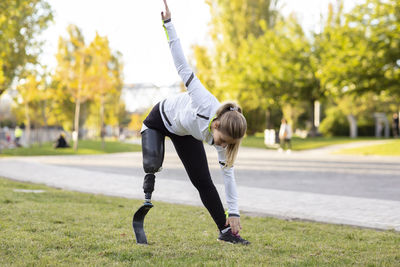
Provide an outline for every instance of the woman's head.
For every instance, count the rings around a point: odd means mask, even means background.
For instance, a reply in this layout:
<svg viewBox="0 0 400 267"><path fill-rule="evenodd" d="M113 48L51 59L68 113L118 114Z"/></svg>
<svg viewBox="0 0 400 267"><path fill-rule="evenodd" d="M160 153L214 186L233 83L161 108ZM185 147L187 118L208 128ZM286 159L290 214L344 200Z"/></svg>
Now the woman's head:
<svg viewBox="0 0 400 267"><path fill-rule="evenodd" d="M238 150L241 140L245 134L247 129L247 123L245 117L243 116L241 108L235 103L231 102L227 102L222 105L216 112L216 117L213 122L213 132L214 144L225 147L227 147L227 166L232 166L237 154Z"/></svg>

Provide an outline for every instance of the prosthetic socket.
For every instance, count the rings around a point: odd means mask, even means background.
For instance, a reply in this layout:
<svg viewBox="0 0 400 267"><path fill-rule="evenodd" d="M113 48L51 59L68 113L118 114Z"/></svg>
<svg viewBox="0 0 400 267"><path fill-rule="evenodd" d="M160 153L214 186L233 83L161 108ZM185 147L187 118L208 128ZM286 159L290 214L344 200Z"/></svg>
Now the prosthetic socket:
<svg viewBox="0 0 400 267"><path fill-rule="evenodd" d="M165 137L159 132L153 129L147 129L142 132L142 143L143 163L143 167L146 174L144 178L143 188L145 195L145 202L150 202L151 200L152 192L154 191L155 177L154 173L161 171L161 169L164 157L164 141Z"/></svg>

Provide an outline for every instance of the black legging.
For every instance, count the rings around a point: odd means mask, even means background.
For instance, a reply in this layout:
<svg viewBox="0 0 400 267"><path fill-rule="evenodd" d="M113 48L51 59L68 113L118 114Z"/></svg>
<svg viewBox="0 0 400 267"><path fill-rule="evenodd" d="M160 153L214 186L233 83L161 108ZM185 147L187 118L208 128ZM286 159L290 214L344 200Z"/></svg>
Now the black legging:
<svg viewBox="0 0 400 267"><path fill-rule="evenodd" d="M155 130L162 134L164 139L166 135L171 139L178 154L192 183L199 192L202 202L209 212L220 231L225 228L226 217L223 206L218 193L211 178L206 155L203 144L202 142L189 135L185 136L180 136L170 133L163 124L159 110L159 103L153 109L143 123L151 130ZM154 145L153 141L147 138L146 137L145 142L150 142ZM142 146L146 146L146 144L142 144ZM163 150L160 146L160 151Z"/></svg>

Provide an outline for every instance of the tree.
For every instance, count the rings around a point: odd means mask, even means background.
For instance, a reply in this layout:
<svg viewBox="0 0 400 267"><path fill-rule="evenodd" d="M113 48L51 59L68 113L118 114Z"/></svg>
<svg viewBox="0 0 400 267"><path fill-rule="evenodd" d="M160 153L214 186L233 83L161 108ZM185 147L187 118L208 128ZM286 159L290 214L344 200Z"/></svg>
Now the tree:
<svg viewBox="0 0 400 267"><path fill-rule="evenodd" d="M282 43L286 46L283 53L281 51L281 60L287 63L279 66L285 67L283 71L287 73L286 78L283 82L287 86L289 101L296 103L300 101L308 103L310 114L310 122L311 128L309 134L314 137L317 135L317 126L315 123L315 110L316 102L324 98L326 88L324 83L321 80L322 51L323 47L321 36L321 34L314 34L313 38L308 38L305 34L302 28L295 18L288 19L285 26L286 31L282 31L286 34L286 42Z"/></svg>
<svg viewBox="0 0 400 267"><path fill-rule="evenodd" d="M324 79L326 79L330 92L337 95L344 93L349 93L362 94L368 92L373 92L379 95L381 91L386 91L393 95L400 96L400 3L395 0L380 1L378 0L367 0L366 2L357 6L349 13L342 16L338 14L332 24L327 26L327 40L329 40L331 50L329 54L327 70L324 74Z"/></svg>
<svg viewBox="0 0 400 267"><path fill-rule="evenodd" d="M319 78L320 52L318 38L307 38L302 28L293 15L287 19L278 21L273 29L269 29L264 25L264 34L258 37L250 36L246 42L242 44L239 54L239 60L242 70L238 77L237 83L242 83L242 88L240 92L240 102L248 108L255 107L265 107L269 108L278 105L284 112L294 110L287 105L295 105L299 106L302 101L308 103L311 116L311 125L314 125L314 104L324 96L324 87L321 83ZM313 126L310 134L315 135L317 130ZM270 109L267 114L271 113ZM290 114L283 114L286 116Z"/></svg>
<svg viewBox="0 0 400 267"><path fill-rule="evenodd" d="M108 102L110 102L114 104L119 102L119 100L123 84L122 79L122 65L120 60L120 56L117 52L114 56L109 46L108 38L102 37L97 34L89 46L88 51L90 58L90 65L88 69L88 76L90 85L89 85L94 95L94 100L99 107L100 111L100 134L102 141L102 145L104 150L105 114L105 107ZM113 117L117 118L118 111L116 111ZM115 107L119 105L111 105ZM112 112L108 113L112 115Z"/></svg>
<svg viewBox="0 0 400 267"><path fill-rule="evenodd" d="M143 120L142 116L136 113L132 114L131 113L130 121L128 127L129 129L134 131L136 132L140 132L141 128L142 128L142 124Z"/></svg>
<svg viewBox="0 0 400 267"><path fill-rule="evenodd" d="M53 75L47 89L48 95L50 95L51 99L46 106L46 112L49 125L53 125L62 126L63 129L67 131L73 131L74 123L73 119L75 112L75 104L71 100L71 95L67 92L65 88L55 75Z"/></svg>
<svg viewBox="0 0 400 267"><path fill-rule="evenodd" d="M25 119L26 135L27 145L30 146L30 138L31 122L32 106L38 103L44 96L44 86L43 82L36 71L27 71L22 74L23 79L22 77L17 85L18 97L18 103L23 106Z"/></svg>
<svg viewBox="0 0 400 267"><path fill-rule="evenodd" d="M212 19L211 22L211 37L213 42L213 46L209 48L197 45L193 47L197 73L198 77L217 98L223 100L237 100L244 108L249 122L259 122L260 109L274 105L274 101L272 98L262 99L259 93L266 85L265 76L263 73L262 83L251 84L246 75L251 71L251 64L244 54L247 49L252 46L252 42L265 33L266 28L273 28L279 17L276 7L278 2L277 0L236 0L232 1L224 0L209 0L207 2L210 7ZM250 123L248 128L252 130L254 124ZM257 100L253 102L249 99Z"/></svg>
<svg viewBox="0 0 400 267"><path fill-rule="evenodd" d="M261 109L267 110L266 114L271 114L272 108L280 107L284 112L293 108L286 108L287 104L302 107L304 102L309 104L308 112L312 127L311 135L317 134L314 122L314 106L317 101L324 101L327 97L340 98L349 93L360 94L371 92L379 96L383 93L394 96L400 96L400 3L396 0L368 0L347 14L343 10L343 1L339 1L336 6L330 5L327 19L321 27L322 31L311 36L306 35L294 16L283 19L274 9L270 1L218 0L209 0L212 15L211 28L213 47L209 49L199 46L194 47L198 77L220 99L237 99L244 108L248 122L261 122L248 116L259 116Z"/></svg>
<svg viewBox="0 0 400 267"><path fill-rule="evenodd" d="M339 105L342 113L359 118L358 126L365 124L367 120L372 121L372 112L383 111L385 107L392 107L385 112L400 111L400 104L398 100L400 93L400 2L393 0L384 1L368 0L358 5L346 15L340 7L335 11L331 5L327 23L324 30L324 43L323 60L321 66L321 80L326 84L327 92L330 96L336 98L335 102ZM363 108L371 101L383 106L370 109ZM346 102L352 108L343 108ZM386 99L383 102L376 99ZM392 104L397 101L397 107ZM368 116L362 113L370 113Z"/></svg>
<svg viewBox="0 0 400 267"><path fill-rule="evenodd" d="M242 83L237 83L237 75L241 73L241 65L238 61L239 50L247 38L251 36L260 36L265 30L260 23L262 21L269 27L273 26L279 13L275 10L278 1L268 0L208 0L207 2L210 7L211 15L211 37L213 41L213 46L210 50L205 47L194 46L196 65L197 71L199 76L206 85L213 86L208 89L220 99L238 99ZM209 58L215 60L210 63Z"/></svg>
<svg viewBox="0 0 400 267"><path fill-rule="evenodd" d="M88 54L88 49L84 42L84 38L79 28L73 24L67 27L68 35L68 39L59 38L58 52L56 56L58 63L56 70L55 78L58 82L58 84L66 94L70 95L75 105L74 129L76 136L74 142L74 150L77 150L78 146L80 110L82 104L93 97L94 92L91 89L89 85L88 72L90 65L90 58Z"/></svg>
<svg viewBox="0 0 400 267"><path fill-rule="evenodd" d="M41 51L40 47L41 43L35 38L45 29L53 18L52 11L49 4L44 0L2 0L0 3L0 88L0 95L7 90L16 77L23 72L23 67L28 63L36 63L37 57Z"/></svg>

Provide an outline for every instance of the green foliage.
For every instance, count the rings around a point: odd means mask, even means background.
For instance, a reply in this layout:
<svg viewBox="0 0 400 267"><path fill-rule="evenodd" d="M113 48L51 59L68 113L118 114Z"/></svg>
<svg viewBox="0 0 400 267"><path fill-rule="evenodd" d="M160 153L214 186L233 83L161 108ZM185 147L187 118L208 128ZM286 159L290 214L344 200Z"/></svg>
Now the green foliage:
<svg viewBox="0 0 400 267"><path fill-rule="evenodd" d="M346 15L338 14L336 20L331 22L326 28L325 35L329 45L327 49L327 70L324 74L331 92L338 94L345 92L362 93L369 91L379 94L382 91L387 91L394 95L399 95L400 81L400 18L399 11L400 5L397 0L379 1L381 0L368 0L359 5Z"/></svg>
<svg viewBox="0 0 400 267"><path fill-rule="evenodd" d="M370 120L364 121L366 120L361 120L361 121L357 123L358 131L358 136L375 136L375 129L374 120L372 117Z"/></svg>
<svg viewBox="0 0 400 267"><path fill-rule="evenodd" d="M346 116L341 109L337 108L338 107L334 107L327 110L325 119L322 121L320 125L319 130L323 135L328 137L337 136L349 136L349 124L348 120Z"/></svg>
<svg viewBox="0 0 400 267"><path fill-rule="evenodd" d="M245 110L244 113L245 118L246 116L248 130L246 134L252 135L256 133L257 132L263 131L266 127L266 118L265 113L266 112L259 108L257 109L249 110Z"/></svg>
<svg viewBox="0 0 400 267"><path fill-rule="evenodd" d="M0 76L0 95L9 87L14 80L21 72L27 63L36 63L37 57L41 51L40 47L41 43L36 40L36 37L45 29L53 18L52 11L49 4L44 0L2 0L0 3Z"/></svg>
<svg viewBox="0 0 400 267"><path fill-rule="evenodd" d="M373 114L377 112L386 113L390 114L391 106L390 104L393 100L383 92L379 95L372 92L367 92L362 95L346 94L335 100L337 101L328 101L325 103L326 109L326 114L319 128L320 132L327 136L336 136L334 135L343 136L349 134L349 124L347 118L348 115L353 115L357 120L358 136L374 136L375 132L374 119Z"/></svg>
<svg viewBox="0 0 400 267"><path fill-rule="evenodd" d="M199 76L219 99L235 99L246 109L250 110L248 114L259 114L259 118L249 117L249 134L260 130L261 125L252 123L252 121L265 121L263 112L254 112L258 110L266 110L292 103L303 101L311 105L324 96L325 88L318 77L321 59L319 38L308 39L294 16L285 20L281 18L275 9L276 2L266 1L211 1L212 24L212 35L214 43L213 49L209 50L203 47L195 47L194 49Z"/></svg>
<svg viewBox="0 0 400 267"><path fill-rule="evenodd" d="M279 15L275 9L277 1L241 0L230 1L224 0L211 0L206 2L208 2L212 16L211 29L211 35L213 42L213 47L209 49L201 46L194 46L194 53L198 75L201 80L216 97L222 101L229 100L236 100L242 105L244 109L250 109L249 114L258 109L266 107L266 103L273 101L270 97L264 100L261 93L264 88L270 88L266 82L262 84L251 82L248 74L257 72L248 63L247 52L249 48L248 40L255 40L258 36L262 35L267 27L272 27L275 23ZM258 130L252 128L254 124L250 124L249 130L253 132ZM255 54L250 54L252 58L258 56ZM264 73L259 79L264 79ZM255 120L265 120L265 118Z"/></svg>
<svg viewBox="0 0 400 267"><path fill-rule="evenodd" d="M0 123L0 127L7 127L12 128L14 125L13 121L9 119L4 119L6 120L1 120Z"/></svg>
<svg viewBox="0 0 400 267"><path fill-rule="evenodd" d="M270 1L216 1L209 1L212 16L211 31L213 46L209 48L194 46L194 52L199 77L220 100L233 99L238 101L249 114L263 116L261 110L281 108L285 116L297 126L304 127L311 124L303 121L313 122L314 114L313 106L315 101L331 101L343 111L338 119L330 118L325 122L323 131L344 134L345 130L340 130L344 123L334 128L334 124L343 121L343 116L352 115L361 120L377 112L398 112L399 102L397 98L400 93L400 3L396 0L381 1L377 0L368 0L359 4L347 14L343 10L343 1L338 1L336 5L329 5L328 16L321 26L321 31L308 36L303 30L294 15L282 19L276 11ZM249 117L249 134L257 131L262 127L252 122L256 121L263 122L261 118ZM376 102L378 97L384 104L371 109L370 103ZM299 111L286 113L288 104Z"/></svg>

